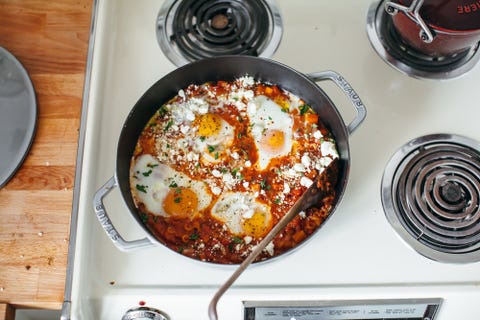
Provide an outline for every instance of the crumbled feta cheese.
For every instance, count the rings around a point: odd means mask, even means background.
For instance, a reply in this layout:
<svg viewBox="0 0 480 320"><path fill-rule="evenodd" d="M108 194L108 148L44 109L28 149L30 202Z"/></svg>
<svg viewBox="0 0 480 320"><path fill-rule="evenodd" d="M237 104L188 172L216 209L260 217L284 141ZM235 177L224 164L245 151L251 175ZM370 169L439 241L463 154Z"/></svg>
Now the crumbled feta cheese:
<svg viewBox="0 0 480 320"><path fill-rule="evenodd" d="M273 242L271 242L265 247L264 251L266 251L269 255L273 256L274 254L274 246Z"/></svg>
<svg viewBox="0 0 480 320"><path fill-rule="evenodd" d="M247 243L247 245L250 244L253 239L251 236L245 236L243 239L246 245Z"/></svg>
<svg viewBox="0 0 480 320"><path fill-rule="evenodd" d="M287 169L284 173L285 176L290 177L297 177L299 175L297 171L292 168L288 168L290 169Z"/></svg>
<svg viewBox="0 0 480 320"><path fill-rule="evenodd" d="M296 163L293 167L293 169L297 172L305 172L306 170L304 165L300 163Z"/></svg>
<svg viewBox="0 0 480 320"><path fill-rule="evenodd" d="M284 182L284 187L283 192L284 194L288 194L290 191L291 190L290 187L287 182Z"/></svg>
<svg viewBox="0 0 480 320"><path fill-rule="evenodd" d="M222 191L222 189L217 186L214 186L212 189L212 193L215 195L219 195Z"/></svg>
<svg viewBox="0 0 480 320"><path fill-rule="evenodd" d="M185 134L189 131L190 127L185 125L181 125L180 128L181 133L184 134Z"/></svg>
<svg viewBox="0 0 480 320"><path fill-rule="evenodd" d="M329 155L333 157L333 158L337 158L338 156L337 149L336 151L335 144L330 141L324 141L321 145L321 152L323 156L327 156Z"/></svg>
<svg viewBox="0 0 480 320"><path fill-rule="evenodd" d="M213 176L218 178L222 176L222 174L219 170L215 169L211 171L211 172Z"/></svg>
<svg viewBox="0 0 480 320"><path fill-rule="evenodd" d="M323 137L322 133L318 130L313 133L313 137L316 139L319 139Z"/></svg>
<svg viewBox="0 0 480 320"><path fill-rule="evenodd" d="M314 182L310 179L306 177L302 177L300 180L300 184L303 186L307 187L307 188L311 186L313 183Z"/></svg>
<svg viewBox="0 0 480 320"><path fill-rule="evenodd" d="M307 153L306 153L302 156L301 161L302 165L303 164L305 168L309 168L311 164L311 160Z"/></svg>
<svg viewBox="0 0 480 320"><path fill-rule="evenodd" d="M185 93L183 89L181 89L178 91L178 95L183 99L185 99L186 95L185 97Z"/></svg>
<svg viewBox="0 0 480 320"><path fill-rule="evenodd" d="M197 154L190 152L189 151L186 155L186 157L187 161L191 162L194 161L195 155Z"/></svg>
<svg viewBox="0 0 480 320"><path fill-rule="evenodd" d="M332 158L328 157L322 157L317 161L316 165L316 169L318 170L322 168L327 167L333 160Z"/></svg>
<svg viewBox="0 0 480 320"><path fill-rule="evenodd" d="M304 211L302 211L297 214L302 218L306 218L306 212Z"/></svg>
<svg viewBox="0 0 480 320"><path fill-rule="evenodd" d="M241 86L244 87L251 86L255 84L255 81L253 77L249 76L244 76L239 78L238 77L238 82L239 80Z"/></svg>
<svg viewBox="0 0 480 320"><path fill-rule="evenodd" d="M222 179L225 184L230 185L234 183L235 182L233 176L229 173L227 173L223 175Z"/></svg>
<svg viewBox="0 0 480 320"><path fill-rule="evenodd" d="M246 208L243 209L246 211L243 211L242 216L244 219L248 219L252 218L255 212L254 209L246 207Z"/></svg>
<svg viewBox="0 0 480 320"><path fill-rule="evenodd" d="M188 143L187 140L182 138L183 139L178 139L177 142L177 146L179 150L180 150L184 149L188 147Z"/></svg>
<svg viewBox="0 0 480 320"><path fill-rule="evenodd" d="M243 92L243 96L248 100L252 99L254 96L254 92L251 90L247 90Z"/></svg>
<svg viewBox="0 0 480 320"><path fill-rule="evenodd" d="M251 161L247 160L246 162L245 160L245 167L249 168L249 166L250 168L252 164Z"/></svg>
<svg viewBox="0 0 480 320"><path fill-rule="evenodd" d="M174 121L179 123L187 121L192 121L195 119L195 115L192 110L191 110L183 104L173 104L175 105L171 106L171 111L172 117Z"/></svg>

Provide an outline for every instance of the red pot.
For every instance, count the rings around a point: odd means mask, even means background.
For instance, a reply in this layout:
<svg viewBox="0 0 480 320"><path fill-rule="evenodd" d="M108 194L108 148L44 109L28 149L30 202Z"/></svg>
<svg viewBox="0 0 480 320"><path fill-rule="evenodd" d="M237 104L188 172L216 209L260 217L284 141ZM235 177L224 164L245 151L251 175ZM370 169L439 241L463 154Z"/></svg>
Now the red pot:
<svg viewBox="0 0 480 320"><path fill-rule="evenodd" d="M476 0L399 0L395 1L386 1L385 6L388 13L392 14L393 23L401 38L411 47L425 54L435 57L440 57L462 52L469 49L474 48L479 45L480 39L480 1Z"/></svg>

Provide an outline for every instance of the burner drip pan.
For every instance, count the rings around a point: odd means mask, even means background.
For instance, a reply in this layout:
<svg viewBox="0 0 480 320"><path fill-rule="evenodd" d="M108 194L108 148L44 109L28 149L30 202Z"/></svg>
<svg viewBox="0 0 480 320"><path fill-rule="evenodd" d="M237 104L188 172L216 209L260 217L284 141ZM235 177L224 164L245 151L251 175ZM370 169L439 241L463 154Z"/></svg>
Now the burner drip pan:
<svg viewBox="0 0 480 320"><path fill-rule="evenodd" d="M370 7L367 18L367 33L370 41L373 47L380 57L389 65L403 73L415 78L426 79L451 79L456 78L466 73L472 69L480 59L480 42L474 47L462 52L447 56L437 57L433 57L418 51L410 47L403 41L393 25L393 22L389 15L384 8L384 1L373 3Z"/></svg>
<svg viewBox="0 0 480 320"><path fill-rule="evenodd" d="M387 165L382 179L382 202L388 220L403 239L417 251L425 256L434 260L446 262L467 262L480 261L480 144L465 137L453 135L439 134L421 137L411 141L396 152Z"/></svg>
<svg viewBox="0 0 480 320"><path fill-rule="evenodd" d="M170 0L163 4L157 19L157 39L162 50L165 54L175 65L180 66L193 61L223 55L246 55L268 57L272 56L280 43L282 32L282 24L280 14L273 0L184 0Z"/></svg>

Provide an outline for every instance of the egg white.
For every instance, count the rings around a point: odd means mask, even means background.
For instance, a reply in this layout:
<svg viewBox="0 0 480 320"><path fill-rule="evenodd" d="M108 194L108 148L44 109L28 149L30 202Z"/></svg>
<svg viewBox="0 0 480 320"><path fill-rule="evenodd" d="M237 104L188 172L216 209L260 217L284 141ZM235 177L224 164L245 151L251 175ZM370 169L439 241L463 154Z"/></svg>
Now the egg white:
<svg viewBox="0 0 480 320"><path fill-rule="evenodd" d="M259 155L257 166L261 170L265 169L273 158L275 158L289 154L292 148L292 139L293 119L288 113L284 112L280 106L272 100L265 96L261 95L254 98L247 106L247 110L251 125L251 133L254 139ZM271 131L279 131L283 132L283 144L273 149L271 148L265 148L262 139Z"/></svg>
<svg viewBox="0 0 480 320"><path fill-rule="evenodd" d="M169 216L163 207L165 199L171 188L178 187L189 188L195 193L198 199L198 203L197 212L202 210L209 206L212 200L208 187L204 182L194 180L184 174L173 169L168 166L157 161L152 155L144 154L136 159L132 169L130 180L132 193L137 203L139 202L143 203L148 211L154 214L166 217Z"/></svg>
<svg viewBox="0 0 480 320"><path fill-rule="evenodd" d="M261 213L265 218L260 228L264 228L270 224L272 218L269 206L258 201L253 194L245 192L224 192L216 202L212 208L211 212L213 216L222 221L227 228L234 234L239 236L248 235L248 233L245 229L245 225L253 217L255 213Z"/></svg>
<svg viewBox="0 0 480 320"><path fill-rule="evenodd" d="M205 163L217 163L223 160L229 152L229 148L232 144L234 139L234 127L226 121L220 117L218 117L220 120L220 128L218 132L214 132L210 135L201 135L198 130L193 130L194 147L194 151L200 154L201 156L200 160Z"/></svg>

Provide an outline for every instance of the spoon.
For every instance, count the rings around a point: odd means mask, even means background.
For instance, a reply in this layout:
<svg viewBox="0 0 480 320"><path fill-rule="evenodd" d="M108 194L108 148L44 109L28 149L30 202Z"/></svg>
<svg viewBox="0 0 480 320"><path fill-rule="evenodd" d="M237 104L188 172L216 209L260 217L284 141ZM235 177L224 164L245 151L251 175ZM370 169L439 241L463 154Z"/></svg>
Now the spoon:
<svg viewBox="0 0 480 320"><path fill-rule="evenodd" d="M208 312L210 320L218 320L217 307L218 301L236 280L257 257L281 230L299 213L317 204L323 193L321 189L321 177L328 176L327 172L338 162L335 159L322 173L317 175L312 184L295 203L292 207L269 232L265 237L254 249L227 280L218 290L212 299L209 305Z"/></svg>

